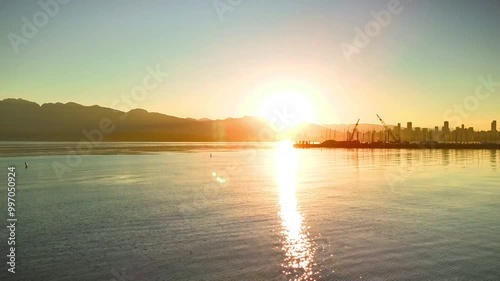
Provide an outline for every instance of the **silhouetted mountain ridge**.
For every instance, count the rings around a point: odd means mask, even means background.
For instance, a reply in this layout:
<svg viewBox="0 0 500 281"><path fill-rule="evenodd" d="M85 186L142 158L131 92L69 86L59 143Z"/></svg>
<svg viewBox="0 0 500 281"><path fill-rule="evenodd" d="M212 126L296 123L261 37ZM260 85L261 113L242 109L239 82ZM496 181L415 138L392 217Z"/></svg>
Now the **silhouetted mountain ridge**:
<svg viewBox="0 0 500 281"><path fill-rule="evenodd" d="M323 140L326 135L324 126L308 123L302 124L298 127L278 132L271 130L277 128L272 126L262 118L250 116L239 118L228 118L221 120L183 118L152 112L142 109L133 109L128 112L121 111L96 105L87 106L72 102L64 103L46 103L41 105L27 100L10 98L0 101L0 141L78 141L85 138L84 132L94 132L101 129L103 122L113 128L110 132L103 132L103 141L271 141L285 138L294 139ZM273 137L268 137L271 131Z"/></svg>

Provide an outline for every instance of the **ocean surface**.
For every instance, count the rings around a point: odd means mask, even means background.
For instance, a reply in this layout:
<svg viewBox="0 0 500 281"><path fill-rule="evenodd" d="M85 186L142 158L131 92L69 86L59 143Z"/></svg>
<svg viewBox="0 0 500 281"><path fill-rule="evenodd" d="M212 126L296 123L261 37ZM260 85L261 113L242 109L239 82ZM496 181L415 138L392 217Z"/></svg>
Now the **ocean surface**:
<svg viewBox="0 0 500 281"><path fill-rule="evenodd" d="M1 280L57 281L62 280L144 281L165 280L371 280L500 280L500 150L445 150L293 149L289 143L106 143L91 147L78 147L78 143L33 143L0 142L0 222ZM17 169L16 218L16 274L7 273L7 181L7 168L13 164Z"/></svg>

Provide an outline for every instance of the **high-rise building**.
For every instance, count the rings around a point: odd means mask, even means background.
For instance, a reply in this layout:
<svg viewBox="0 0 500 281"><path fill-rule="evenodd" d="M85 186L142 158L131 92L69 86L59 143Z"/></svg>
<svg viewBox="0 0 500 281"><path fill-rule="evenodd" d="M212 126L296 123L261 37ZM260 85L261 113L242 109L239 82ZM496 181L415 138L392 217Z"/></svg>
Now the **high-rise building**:
<svg viewBox="0 0 500 281"><path fill-rule="evenodd" d="M429 136L429 129L427 128L423 128L422 131L422 141L428 141L430 139Z"/></svg>
<svg viewBox="0 0 500 281"><path fill-rule="evenodd" d="M467 141L474 141L474 129L473 127L469 127L467 133Z"/></svg>
<svg viewBox="0 0 500 281"><path fill-rule="evenodd" d="M395 130L396 132L396 138L399 138L399 140L402 140L401 133L401 123L398 123L398 125Z"/></svg>
<svg viewBox="0 0 500 281"><path fill-rule="evenodd" d="M444 121L443 132L447 132L451 131L449 129L449 121Z"/></svg>
<svg viewBox="0 0 500 281"><path fill-rule="evenodd" d="M407 141L411 142L413 139L413 133L412 122L407 122L406 135L406 141Z"/></svg>
<svg viewBox="0 0 500 281"><path fill-rule="evenodd" d="M497 123L496 120L493 120L491 124L491 140L496 142L498 139Z"/></svg>

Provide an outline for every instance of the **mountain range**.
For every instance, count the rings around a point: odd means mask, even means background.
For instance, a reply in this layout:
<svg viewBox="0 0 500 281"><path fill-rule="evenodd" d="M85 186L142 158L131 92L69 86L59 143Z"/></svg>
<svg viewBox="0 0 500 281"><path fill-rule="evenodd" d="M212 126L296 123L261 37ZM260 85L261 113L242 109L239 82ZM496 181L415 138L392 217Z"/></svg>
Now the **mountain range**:
<svg viewBox="0 0 500 281"><path fill-rule="evenodd" d="M280 130L278 125L273 126L266 120L258 117L250 116L239 118L229 118L221 120L182 118L147 111L143 109L135 109L125 112L95 105L91 106L86 106L71 102L67 103L47 103L40 105L34 102L18 99L5 99L0 101L0 141L77 141L88 139L107 141L165 141L188 142L223 142L274 141L284 139L298 140L321 141L330 135L340 140L345 138L345 131L352 130L353 124L320 125L311 123L303 123L291 128ZM382 125L360 124L358 130L383 130Z"/></svg>

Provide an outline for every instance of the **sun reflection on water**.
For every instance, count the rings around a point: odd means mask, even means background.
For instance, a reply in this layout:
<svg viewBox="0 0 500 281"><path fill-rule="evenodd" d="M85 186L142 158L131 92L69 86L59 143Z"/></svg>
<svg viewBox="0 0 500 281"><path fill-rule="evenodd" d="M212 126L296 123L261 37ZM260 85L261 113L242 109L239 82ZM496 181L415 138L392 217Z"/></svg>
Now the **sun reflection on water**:
<svg viewBox="0 0 500 281"><path fill-rule="evenodd" d="M312 240L305 225L303 216L298 209L296 195L296 184L297 160L296 152L291 142L281 142L277 148L276 163L276 173L280 191L280 215L282 223L282 229L280 233L282 238L282 249L285 255L285 261L282 265L284 268L283 272L289 280L315 280L313 276L314 256L315 251Z"/></svg>

